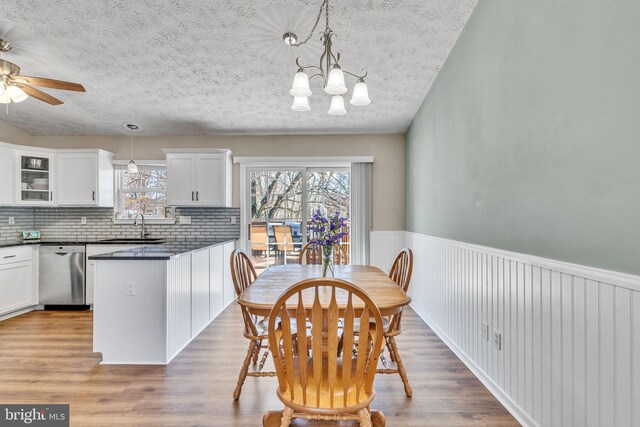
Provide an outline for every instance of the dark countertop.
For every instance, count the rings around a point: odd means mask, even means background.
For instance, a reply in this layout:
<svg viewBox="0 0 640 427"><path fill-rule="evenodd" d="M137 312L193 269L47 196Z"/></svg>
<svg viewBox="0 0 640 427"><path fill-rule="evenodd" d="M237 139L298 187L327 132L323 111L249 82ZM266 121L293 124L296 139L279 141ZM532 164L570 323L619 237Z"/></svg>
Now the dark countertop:
<svg viewBox="0 0 640 427"><path fill-rule="evenodd" d="M0 248L19 246L25 246L44 245L51 246L90 245L125 245L129 244L152 245L163 244L167 241L161 240L142 242L133 242L113 241L113 239L106 240L76 241L59 241L53 240L51 241L43 240L32 242L25 242L21 240L17 240L13 241L0 243Z"/></svg>
<svg viewBox="0 0 640 427"><path fill-rule="evenodd" d="M176 256L212 246L215 246L235 241L237 239L228 239L224 240L211 241L203 240L197 240L186 242L168 242L152 245L147 245L133 249L92 256L87 259L92 260L168 260Z"/></svg>

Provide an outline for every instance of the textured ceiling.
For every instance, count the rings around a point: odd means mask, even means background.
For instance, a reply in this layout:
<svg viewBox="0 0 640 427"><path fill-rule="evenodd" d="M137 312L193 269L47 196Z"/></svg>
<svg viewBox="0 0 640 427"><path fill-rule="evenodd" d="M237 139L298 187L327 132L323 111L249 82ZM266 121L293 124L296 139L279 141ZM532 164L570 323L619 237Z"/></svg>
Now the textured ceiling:
<svg viewBox="0 0 640 427"><path fill-rule="evenodd" d="M321 2L317 0L240 1L164 0L58 0L5 0L0 25L0 34L16 46L3 57L22 66L22 74L80 82L88 89L86 94L46 90L64 101L65 105L53 107L32 99L9 106L8 114L0 106L0 119L35 135L123 135L122 122L139 122L145 135L372 133L394 133L406 130L478 0L335 0L331 2L331 28L337 33L333 50L340 52L343 69L359 72L362 67L368 70L367 84L372 103L364 108L347 105L347 116L335 117L327 115L330 97L323 92L319 80L312 80L311 111L302 113L290 111L292 98L288 93L296 68L294 61L297 55L306 63L317 63L322 45L316 34L304 48L287 47L280 38L285 31L292 30L302 38L310 31ZM347 85L351 91L355 82L348 76Z"/></svg>

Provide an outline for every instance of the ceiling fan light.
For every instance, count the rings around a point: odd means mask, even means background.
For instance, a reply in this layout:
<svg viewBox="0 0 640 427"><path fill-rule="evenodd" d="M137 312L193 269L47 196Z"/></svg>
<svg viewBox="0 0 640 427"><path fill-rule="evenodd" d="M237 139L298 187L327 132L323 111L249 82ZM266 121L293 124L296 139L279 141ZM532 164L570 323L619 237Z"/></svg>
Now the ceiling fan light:
<svg viewBox="0 0 640 427"><path fill-rule="evenodd" d="M127 167L128 172L133 173L138 173L138 168L134 160L130 160L130 161Z"/></svg>
<svg viewBox="0 0 640 427"><path fill-rule="evenodd" d="M27 99L29 97L28 96L20 87L10 85L6 90L6 92L13 102L18 103L23 101Z"/></svg>
<svg viewBox="0 0 640 427"><path fill-rule="evenodd" d="M341 69L338 65L334 65L329 74L325 88L325 92L332 95L339 95L343 94L347 92L347 88L345 84L344 74Z"/></svg>
<svg viewBox="0 0 640 427"><path fill-rule="evenodd" d="M349 104L356 106L364 106L369 105L371 101L368 95L368 89L363 79L359 79L355 86L354 85L353 94Z"/></svg>
<svg viewBox="0 0 640 427"><path fill-rule="evenodd" d="M301 69L299 69L294 78L294 82L290 91L290 94L295 97L309 97L312 93L309 86L309 79L306 73Z"/></svg>
<svg viewBox="0 0 640 427"><path fill-rule="evenodd" d="M5 88L4 83L0 82L0 96L4 95L5 91Z"/></svg>
<svg viewBox="0 0 640 427"><path fill-rule="evenodd" d="M308 97L294 97L294 100L292 105L291 108L293 111L309 111L310 109L309 103L308 101Z"/></svg>
<svg viewBox="0 0 640 427"><path fill-rule="evenodd" d="M331 103L330 108L328 112L330 115L337 116L345 115L347 112L345 108L344 101L343 97L339 95L333 95Z"/></svg>
<svg viewBox="0 0 640 427"><path fill-rule="evenodd" d="M11 101L11 99L7 91L4 91L4 93L0 94L0 104L9 104Z"/></svg>

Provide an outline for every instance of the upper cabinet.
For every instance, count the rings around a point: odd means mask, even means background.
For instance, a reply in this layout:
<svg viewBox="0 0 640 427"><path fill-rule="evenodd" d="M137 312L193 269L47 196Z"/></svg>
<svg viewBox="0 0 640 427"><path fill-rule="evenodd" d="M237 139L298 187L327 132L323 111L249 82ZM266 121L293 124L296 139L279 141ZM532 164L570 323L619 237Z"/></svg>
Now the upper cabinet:
<svg viewBox="0 0 640 427"><path fill-rule="evenodd" d="M56 201L58 206L88 206L113 207L114 201L113 189L114 190L113 154L100 150L59 150L56 154L56 186L57 190Z"/></svg>
<svg viewBox="0 0 640 427"><path fill-rule="evenodd" d="M13 165L14 161L12 148L0 145L0 205L12 205L14 197L13 174Z"/></svg>
<svg viewBox="0 0 640 427"><path fill-rule="evenodd" d="M54 153L50 151L24 150L15 150L14 155L15 197L15 204L20 205L54 205L55 161Z"/></svg>
<svg viewBox="0 0 640 427"><path fill-rule="evenodd" d="M229 207L232 205L232 173L231 152L227 150L164 150L167 155L167 204L173 206Z"/></svg>
<svg viewBox="0 0 640 427"><path fill-rule="evenodd" d="M0 205L55 206L88 206L113 207L114 199L114 173L113 164L114 154L99 149L81 150L56 150L13 145L0 142L0 201Z"/></svg>

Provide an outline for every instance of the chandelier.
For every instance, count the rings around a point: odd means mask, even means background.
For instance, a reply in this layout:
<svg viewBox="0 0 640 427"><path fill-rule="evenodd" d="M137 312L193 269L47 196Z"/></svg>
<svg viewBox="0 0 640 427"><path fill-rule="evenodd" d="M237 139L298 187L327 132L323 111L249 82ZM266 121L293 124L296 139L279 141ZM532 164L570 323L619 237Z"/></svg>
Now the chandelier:
<svg viewBox="0 0 640 427"><path fill-rule="evenodd" d="M309 80L318 77L322 78L325 92L332 96L330 107L328 113L335 116L346 115L346 111L343 96L348 90L345 84L344 73L358 79L354 87L350 104L356 106L365 106L371 102L368 95L368 90L364 80L367 75L366 70L362 70L365 74L359 75L343 70L340 65L340 54L332 52L332 39L336 34L329 28L329 0L323 0L315 23L311 31L304 41L298 42L298 37L293 32L288 32L283 35L284 42L290 46L298 47L308 42L316 29L324 11L326 22L325 30L321 33L320 38L324 46L324 52L320 57L319 66L311 65L302 65L300 56L295 60L298 67L290 93L294 98L291 109L295 111L310 111L308 98L312 93L309 86ZM310 70L313 74L307 75L306 70Z"/></svg>

